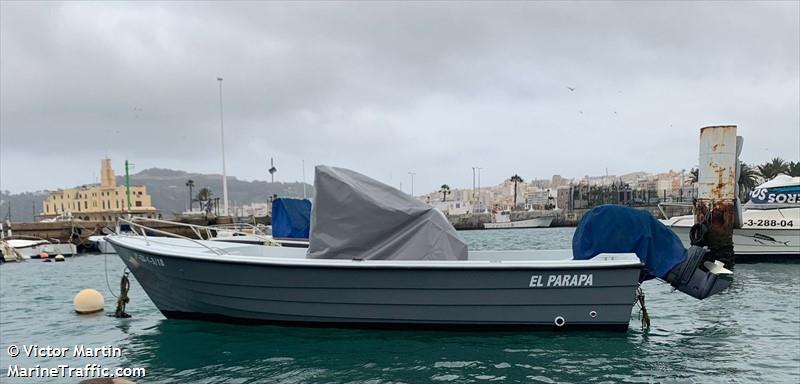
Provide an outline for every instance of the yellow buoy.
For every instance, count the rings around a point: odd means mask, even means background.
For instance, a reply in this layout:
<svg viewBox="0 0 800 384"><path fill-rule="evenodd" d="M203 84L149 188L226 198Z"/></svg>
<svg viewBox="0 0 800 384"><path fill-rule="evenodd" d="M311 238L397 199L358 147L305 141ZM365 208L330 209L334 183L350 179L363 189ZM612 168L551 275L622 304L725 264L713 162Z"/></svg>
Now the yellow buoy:
<svg viewBox="0 0 800 384"><path fill-rule="evenodd" d="M99 292L93 289L82 289L75 297L73 301L74 303L75 311L80 314L88 314L98 312L104 310L104 298Z"/></svg>
<svg viewBox="0 0 800 384"><path fill-rule="evenodd" d="M59 254L55 256L55 261L57 262L61 262L65 261L65 257L63 255Z"/></svg>

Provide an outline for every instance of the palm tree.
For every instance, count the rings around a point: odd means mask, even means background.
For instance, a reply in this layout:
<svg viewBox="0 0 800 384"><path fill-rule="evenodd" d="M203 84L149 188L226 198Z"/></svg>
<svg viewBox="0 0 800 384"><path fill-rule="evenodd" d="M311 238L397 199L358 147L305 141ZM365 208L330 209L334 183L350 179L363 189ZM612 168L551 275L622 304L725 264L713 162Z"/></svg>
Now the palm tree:
<svg viewBox="0 0 800 384"><path fill-rule="evenodd" d="M514 182L514 194L513 209L517 209L517 185L518 183L522 183L524 181L517 173L510 178L510 181Z"/></svg>
<svg viewBox="0 0 800 384"><path fill-rule="evenodd" d="M446 199L447 195L451 193L449 185L445 184L444 184L440 187L440 191L442 194L442 200L443 202L447 200Z"/></svg>
<svg viewBox="0 0 800 384"><path fill-rule="evenodd" d="M757 166L758 174L766 181L770 180L782 173L786 174L790 173L790 168L789 163L780 158L776 157L770 161L761 165Z"/></svg>
<svg viewBox="0 0 800 384"><path fill-rule="evenodd" d="M697 168L693 168L690 170L690 174L689 179L690 184L695 184L698 182L699 178L699 169Z"/></svg>
<svg viewBox="0 0 800 384"><path fill-rule="evenodd" d="M184 184L188 187L189 193L189 211L193 210L192 209L192 190L194 186L194 181L190 179Z"/></svg>
<svg viewBox="0 0 800 384"><path fill-rule="evenodd" d="M207 203L211 200L211 197L213 194L208 188L204 187L199 190L196 196L196 200L200 203L201 210L204 209L208 210L207 209L211 206Z"/></svg>
<svg viewBox="0 0 800 384"><path fill-rule="evenodd" d="M758 175L755 169L749 165L741 161L740 166L740 172L738 181L739 189L739 200L742 202L746 202L749 198L749 193L757 186L758 182Z"/></svg>
<svg viewBox="0 0 800 384"><path fill-rule="evenodd" d="M789 175L793 177L800 177L800 161L796 162L789 162Z"/></svg>

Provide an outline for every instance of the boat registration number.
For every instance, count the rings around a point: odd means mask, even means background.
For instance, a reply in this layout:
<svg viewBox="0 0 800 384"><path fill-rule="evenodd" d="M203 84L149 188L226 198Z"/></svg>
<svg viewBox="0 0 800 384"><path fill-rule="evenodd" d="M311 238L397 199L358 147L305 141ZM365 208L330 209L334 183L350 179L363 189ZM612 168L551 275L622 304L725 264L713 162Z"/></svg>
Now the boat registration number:
<svg viewBox="0 0 800 384"><path fill-rule="evenodd" d="M160 267L164 267L165 264L163 260L160 258L147 255L136 254L138 260L145 263Z"/></svg>
<svg viewBox="0 0 800 384"><path fill-rule="evenodd" d="M755 220L749 219L744 223L748 226L756 226L761 227L765 226L774 227L793 227L793 220L771 220L767 219L759 220Z"/></svg>
<svg viewBox="0 0 800 384"><path fill-rule="evenodd" d="M532 275L529 283L529 287L537 288L538 287L561 287L584 286L593 286L593 274L556 274L554 275L548 275L544 276L540 275Z"/></svg>

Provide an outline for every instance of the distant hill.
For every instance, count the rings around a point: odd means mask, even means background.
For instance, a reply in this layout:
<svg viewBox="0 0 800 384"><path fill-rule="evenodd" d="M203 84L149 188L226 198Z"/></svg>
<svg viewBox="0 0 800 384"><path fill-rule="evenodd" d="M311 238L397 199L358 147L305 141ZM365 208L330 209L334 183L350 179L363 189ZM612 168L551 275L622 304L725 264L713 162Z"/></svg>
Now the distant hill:
<svg viewBox="0 0 800 384"><path fill-rule="evenodd" d="M8 191L0 191L0 201L3 201L0 205L0 218L4 223L10 213L10 218L12 222L18 222L20 221L29 222L33 221L33 212L35 207L37 213L41 212L43 200L49 195L45 191L27 192L15 194L8 194Z"/></svg>
<svg viewBox="0 0 800 384"><path fill-rule="evenodd" d="M190 179L194 181L193 194L197 193L201 188L208 188L212 193L212 197L222 197L222 177L218 174L199 174L176 170L157 168L150 168L131 175L130 179L131 185L145 185L155 207L159 209L165 218L170 218L174 213L186 211L189 198L186 183ZM228 190L230 203L237 205L268 202L271 195L276 194L282 197L303 197L303 184L299 182L288 183L278 182L273 183L255 180L251 182L240 180L228 175ZM28 192L12 194L2 191L0 197L5 202L0 208L0 218L5 219L11 205L11 218L12 222L25 221L32 221L33 208L32 203L36 206L37 213L41 211L43 201L48 195L47 191ZM306 192L308 197L313 197L313 186L306 184ZM117 176L116 180L119 186L124 184L124 176Z"/></svg>

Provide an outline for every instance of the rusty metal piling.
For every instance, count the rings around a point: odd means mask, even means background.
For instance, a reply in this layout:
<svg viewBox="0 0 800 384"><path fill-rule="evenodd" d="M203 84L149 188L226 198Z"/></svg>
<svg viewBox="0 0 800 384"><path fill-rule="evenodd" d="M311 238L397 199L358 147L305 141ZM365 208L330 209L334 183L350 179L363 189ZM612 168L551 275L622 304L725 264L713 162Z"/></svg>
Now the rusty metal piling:
<svg viewBox="0 0 800 384"><path fill-rule="evenodd" d="M736 126L711 126L700 129L700 144L698 188L698 197L694 204L694 212L695 226L692 230L692 244L697 245L705 245L709 247L708 259L724 262L726 268L733 269L735 262L733 240L733 232L736 213L735 205L737 182L737 143Z"/></svg>

